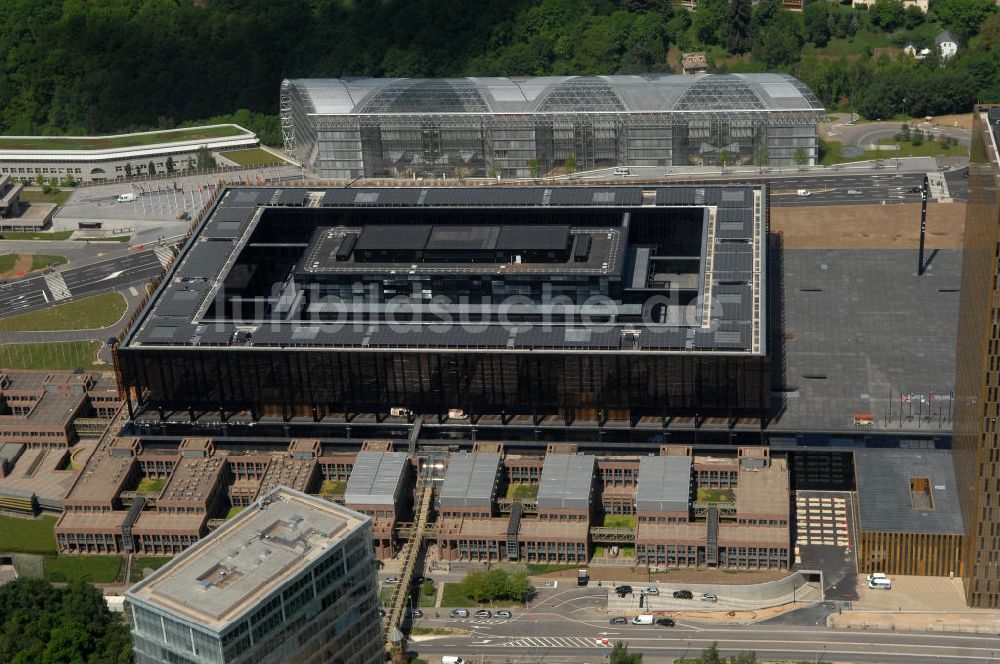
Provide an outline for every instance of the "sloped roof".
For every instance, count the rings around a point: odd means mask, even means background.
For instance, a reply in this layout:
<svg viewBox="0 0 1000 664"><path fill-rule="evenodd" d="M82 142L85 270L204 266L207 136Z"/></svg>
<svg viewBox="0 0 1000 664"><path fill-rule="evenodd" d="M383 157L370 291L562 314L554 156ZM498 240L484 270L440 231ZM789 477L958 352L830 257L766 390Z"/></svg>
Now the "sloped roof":
<svg viewBox="0 0 1000 664"><path fill-rule="evenodd" d="M329 79L295 79L289 81L310 112L318 115L494 113L561 113L670 112L724 110L759 111L822 111L822 105L811 91L796 78L786 74L764 73L696 76L664 75L565 76L559 77L484 77L445 79L385 79L363 78Z"/></svg>

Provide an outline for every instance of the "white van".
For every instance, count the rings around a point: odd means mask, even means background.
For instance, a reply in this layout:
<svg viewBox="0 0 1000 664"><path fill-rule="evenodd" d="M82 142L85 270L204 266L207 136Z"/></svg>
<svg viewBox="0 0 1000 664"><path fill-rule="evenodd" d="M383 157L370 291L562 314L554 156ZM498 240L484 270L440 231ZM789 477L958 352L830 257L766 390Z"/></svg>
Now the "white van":
<svg viewBox="0 0 1000 664"><path fill-rule="evenodd" d="M652 625L654 621L653 615L649 614L642 614L634 617L631 622L634 625Z"/></svg>
<svg viewBox="0 0 1000 664"><path fill-rule="evenodd" d="M117 202L122 203L135 201L136 197L134 193L122 193L124 194L119 194L117 198Z"/></svg>
<svg viewBox="0 0 1000 664"><path fill-rule="evenodd" d="M890 579L883 577L881 578L871 578L868 583L868 587L871 589L879 589L890 590L892 586Z"/></svg>
<svg viewBox="0 0 1000 664"><path fill-rule="evenodd" d="M465 664L465 660L462 657L446 655L448 656L442 656L441 660L441 664Z"/></svg>
<svg viewBox="0 0 1000 664"><path fill-rule="evenodd" d="M614 177L627 177L631 175L630 169L627 167L616 167L613 172Z"/></svg>
<svg viewBox="0 0 1000 664"><path fill-rule="evenodd" d="M811 191L807 189L798 189L797 192L797 196L804 197L812 196L811 195Z"/></svg>
<svg viewBox="0 0 1000 664"><path fill-rule="evenodd" d="M888 579L887 574L880 572L876 572L865 576L865 581L871 581L875 579Z"/></svg>

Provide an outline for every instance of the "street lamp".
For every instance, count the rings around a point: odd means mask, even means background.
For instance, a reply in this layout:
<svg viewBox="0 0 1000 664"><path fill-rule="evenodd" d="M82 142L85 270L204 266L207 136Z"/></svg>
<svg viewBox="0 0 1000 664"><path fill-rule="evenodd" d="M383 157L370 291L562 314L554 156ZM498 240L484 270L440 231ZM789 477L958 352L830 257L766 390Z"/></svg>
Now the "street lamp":
<svg viewBox="0 0 1000 664"><path fill-rule="evenodd" d="M816 663L814 664L819 664L820 660L820 652L817 652ZM826 646L824 645L822 648L822 653L825 654L825 650Z"/></svg>

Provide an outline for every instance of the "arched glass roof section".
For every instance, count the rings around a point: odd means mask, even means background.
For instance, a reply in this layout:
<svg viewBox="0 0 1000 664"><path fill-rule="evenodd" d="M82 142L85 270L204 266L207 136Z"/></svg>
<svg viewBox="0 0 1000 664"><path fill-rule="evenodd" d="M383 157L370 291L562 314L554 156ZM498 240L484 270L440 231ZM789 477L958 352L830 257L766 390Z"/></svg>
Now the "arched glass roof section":
<svg viewBox="0 0 1000 664"><path fill-rule="evenodd" d="M400 79L366 99L357 107L356 112L366 114L389 113L489 113L491 109L479 89L469 79Z"/></svg>
<svg viewBox="0 0 1000 664"><path fill-rule="evenodd" d="M541 102L536 110L542 112L623 112L627 110L625 105L615 92L609 83L599 77L572 77L557 85L549 92Z"/></svg>
<svg viewBox="0 0 1000 664"><path fill-rule="evenodd" d="M652 113L678 111L694 112L757 111L793 111L819 113L824 109L813 93L800 81L786 74L748 74L691 76L646 74L587 77L496 77L445 79L298 79L289 81L311 115L413 114L521 114L571 112L578 113Z"/></svg>

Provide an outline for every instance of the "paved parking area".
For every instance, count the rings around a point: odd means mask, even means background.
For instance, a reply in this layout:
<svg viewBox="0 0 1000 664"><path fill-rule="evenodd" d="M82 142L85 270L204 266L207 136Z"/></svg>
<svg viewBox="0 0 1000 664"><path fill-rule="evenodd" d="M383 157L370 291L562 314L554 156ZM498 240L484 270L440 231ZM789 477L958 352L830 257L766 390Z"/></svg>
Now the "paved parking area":
<svg viewBox="0 0 1000 664"><path fill-rule="evenodd" d="M859 583L859 599L852 604L852 610L859 611L947 611L964 612L968 610L965 600L964 590L961 579L957 578L914 576L891 576L892 590L873 590L868 588L867 584Z"/></svg>

